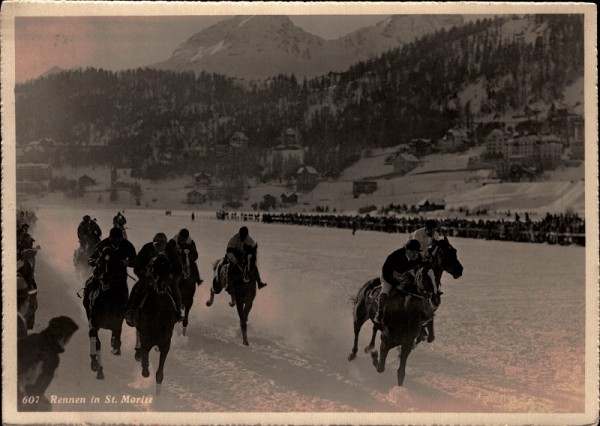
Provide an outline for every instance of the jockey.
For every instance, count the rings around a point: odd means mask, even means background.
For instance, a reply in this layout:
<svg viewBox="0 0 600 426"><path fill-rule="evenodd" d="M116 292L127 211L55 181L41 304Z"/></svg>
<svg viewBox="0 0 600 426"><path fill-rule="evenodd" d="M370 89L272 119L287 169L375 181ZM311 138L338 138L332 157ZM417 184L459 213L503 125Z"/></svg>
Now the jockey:
<svg viewBox="0 0 600 426"><path fill-rule="evenodd" d="M29 292L29 309L26 316L27 322L27 329L34 329L35 313L38 308L37 291L38 286L34 276L35 264L35 257L38 252L34 249L27 249L22 251L22 259L17 262L18 267L17 272L26 281Z"/></svg>
<svg viewBox="0 0 600 426"><path fill-rule="evenodd" d="M91 217L88 215L84 215L82 221L79 225L77 230L77 234L79 242L81 247L87 247L94 248L101 240L101 230L97 223L91 220Z"/></svg>
<svg viewBox="0 0 600 426"><path fill-rule="evenodd" d="M434 240L438 241L444 238L437 232L438 225L436 221L432 219L425 220L425 226L416 230L409 235L409 240L417 240L420 244L421 250L421 254L425 257L428 248L432 243L433 239Z"/></svg>
<svg viewBox="0 0 600 426"><path fill-rule="evenodd" d="M172 267L168 257L163 253L158 253L150 262L144 275L135 285L131 295L128 301L128 309L125 315L125 319L128 325L133 327L137 326L137 312L141 304L151 285L157 282L161 282L167 280L169 289L175 303L175 314L178 322L182 320L181 310L182 304L180 291L175 278L171 273Z"/></svg>
<svg viewBox="0 0 600 426"><path fill-rule="evenodd" d="M182 229L167 243L166 252L173 266L173 272L175 275L179 274L183 274L182 278L186 278L190 276L194 276L196 280L196 284L199 286L203 281L201 278L196 262L199 257L195 242L190 236L188 229Z"/></svg>
<svg viewBox="0 0 600 426"><path fill-rule="evenodd" d="M382 269L381 281L382 285L378 301L378 307L376 316L373 321L376 323L381 323L383 319L386 302L389 293L392 288L398 287L402 289L414 282L414 275L411 273L421 264L422 260L420 253L421 247L419 241L411 239L401 248L395 251L387 257Z"/></svg>
<svg viewBox="0 0 600 426"><path fill-rule="evenodd" d="M242 226L237 234L234 235L229 241L227 246L225 260L228 262L239 265L241 264L242 258L248 247L252 248L256 248L257 246L256 242L249 236L249 231L246 226ZM258 290L268 285L262 281L257 266L256 271ZM227 279L229 284L230 277L229 270L228 271Z"/></svg>
<svg viewBox="0 0 600 426"><path fill-rule="evenodd" d="M89 265L94 267L94 276L99 277L104 274L99 270L100 264L100 256L110 257L104 276L109 279L121 288L126 296L128 296L127 277L127 267L133 267L136 256L136 251L132 243L123 238L123 233L122 229L115 227L110 230L109 237L97 244L88 261ZM87 295L87 285L85 294Z"/></svg>
<svg viewBox="0 0 600 426"><path fill-rule="evenodd" d="M113 219L113 226L115 227L124 228L127 222L127 221L124 215L122 215L120 211L118 211L116 216Z"/></svg>
<svg viewBox="0 0 600 426"><path fill-rule="evenodd" d="M165 249L167 245L167 238L165 234L160 232L154 236L153 241L144 245L141 249L136 257L133 267L134 268L134 272L139 279L149 275L148 266L154 257L159 254L165 254Z"/></svg>

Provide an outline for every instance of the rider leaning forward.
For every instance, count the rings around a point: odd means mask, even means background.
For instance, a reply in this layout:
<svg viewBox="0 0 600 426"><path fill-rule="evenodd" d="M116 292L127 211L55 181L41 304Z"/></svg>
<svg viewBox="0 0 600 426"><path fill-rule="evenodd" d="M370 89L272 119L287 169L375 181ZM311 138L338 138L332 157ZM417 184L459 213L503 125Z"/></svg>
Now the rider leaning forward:
<svg viewBox="0 0 600 426"><path fill-rule="evenodd" d="M422 262L420 242L412 238L401 248L395 251L388 256L382 268L381 282L382 286L378 301L378 307L376 316L373 321L377 323L381 323L384 315L387 298L390 291L394 288L404 289L408 285L414 283L414 271Z"/></svg>
<svg viewBox="0 0 600 426"><path fill-rule="evenodd" d="M125 315L126 322L131 326L135 326L136 313L140 306L149 288L153 281L165 276L164 272L153 269L154 259L158 257L163 257L168 260L169 271L169 288L175 303L176 317L179 322L181 315L182 302L180 290L173 270L180 271L166 255L167 239L165 234L161 232L156 234L152 242L145 244L140 251L134 263L134 272L139 279L132 288L131 296L129 298Z"/></svg>
<svg viewBox="0 0 600 426"><path fill-rule="evenodd" d="M238 234L236 234L229 240L226 251L226 260L235 265L241 266L242 258L246 251L246 247L256 249L257 245L255 241L249 236L249 232L248 227L244 226L239 229ZM262 281L257 266L256 268L256 281L259 289L261 289L268 285ZM227 279L227 284L230 289L229 285L232 281L233 277L232 273L234 268L228 268Z"/></svg>

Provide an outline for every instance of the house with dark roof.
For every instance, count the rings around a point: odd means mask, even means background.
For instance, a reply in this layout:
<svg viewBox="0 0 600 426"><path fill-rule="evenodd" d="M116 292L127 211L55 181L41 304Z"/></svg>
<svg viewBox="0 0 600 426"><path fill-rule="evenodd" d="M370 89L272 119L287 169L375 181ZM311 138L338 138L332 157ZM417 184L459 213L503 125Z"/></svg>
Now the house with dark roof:
<svg viewBox="0 0 600 426"><path fill-rule="evenodd" d="M313 189L317 185L318 181L318 174L315 168L311 166L303 166L298 169L296 175L297 181L296 185L298 191L309 191Z"/></svg>
<svg viewBox="0 0 600 426"><path fill-rule="evenodd" d="M430 211L441 210L445 209L445 205L446 205L444 200L439 198L425 198L417 203L418 210L421 212L426 211Z"/></svg>

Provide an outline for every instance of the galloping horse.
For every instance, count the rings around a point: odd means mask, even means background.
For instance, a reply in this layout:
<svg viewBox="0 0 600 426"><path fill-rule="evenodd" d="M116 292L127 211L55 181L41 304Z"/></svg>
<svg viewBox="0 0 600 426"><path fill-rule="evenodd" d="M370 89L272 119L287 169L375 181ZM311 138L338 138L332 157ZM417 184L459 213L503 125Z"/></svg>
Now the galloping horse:
<svg viewBox="0 0 600 426"><path fill-rule="evenodd" d="M152 347L157 346L160 352L159 364L156 374L156 382L161 385L164 375L164 367L167 355L169 351L174 327L176 320L174 302L168 290L169 286L169 280L174 278L169 276L170 264L166 257L159 255L153 259L149 267L153 272L155 279L149 280L150 287L140 310L137 331L139 336L142 368L142 377L149 377L149 352Z"/></svg>
<svg viewBox="0 0 600 426"><path fill-rule="evenodd" d="M186 330L189 320L189 314L193 303L196 290L196 284L200 285L202 282L198 273L197 268L194 262L190 261L189 254L184 251L183 254L184 259L183 264L183 275L178 284L179 284L182 299L182 303L184 307L183 330L183 335L186 336Z"/></svg>
<svg viewBox="0 0 600 426"><path fill-rule="evenodd" d="M414 346L420 339L420 335L423 325L432 324L434 313L440 303L440 292L437 284L444 270L457 279L462 275L463 268L458 260L456 251L446 239L435 241L429 249L428 261L421 265L416 273L415 282L416 289L395 290L390 293L383 320L382 325L374 323L372 336L369 346L365 347L365 352L371 352L373 363L379 373L384 372L387 353L394 347L401 346L400 363L397 373L398 386L403 386L407 359ZM380 278L374 278L363 285L356 296L354 310L354 345L348 359L350 361L356 358L359 333L362 326L367 319L374 319L377 309L377 301L380 290ZM380 355L374 348L377 330L381 330ZM433 338L433 326L427 328ZM427 273L430 269L433 273L434 279Z"/></svg>
<svg viewBox="0 0 600 426"><path fill-rule="evenodd" d="M214 266L215 274L209 300L206 302L207 306L212 306L214 299L214 295L220 293L221 289L226 287L228 292L231 296L230 306L236 305L240 323L244 345L249 345L247 337L247 322L257 290L256 285L257 276L256 259L257 246L253 247L247 247L240 265L229 262L225 267L219 267L219 261L215 262ZM228 280L228 286L224 285Z"/></svg>
<svg viewBox="0 0 600 426"><path fill-rule="evenodd" d="M111 263L119 261L113 255L113 251L110 247L106 247L98 260L96 270L98 274L93 275L86 281L83 302L88 320L90 344L91 370L97 372L97 379L104 379L101 357L101 342L98 335L98 329L104 329L111 330L111 352L115 355L120 355L122 323L128 297L128 291L126 283L119 283L109 271L116 266Z"/></svg>

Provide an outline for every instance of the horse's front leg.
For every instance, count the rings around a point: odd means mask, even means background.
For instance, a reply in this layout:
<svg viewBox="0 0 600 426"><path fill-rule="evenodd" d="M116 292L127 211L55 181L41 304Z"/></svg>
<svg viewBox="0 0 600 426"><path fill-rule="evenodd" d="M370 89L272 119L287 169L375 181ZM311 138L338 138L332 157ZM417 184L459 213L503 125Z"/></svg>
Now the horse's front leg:
<svg viewBox="0 0 600 426"><path fill-rule="evenodd" d="M91 371L97 372L96 378L100 380L104 379L103 369L101 357L101 344L100 340L98 336L98 330L90 326L89 334L90 344Z"/></svg>
<svg viewBox="0 0 600 426"><path fill-rule="evenodd" d="M140 349L141 353L142 375L142 376L146 378L149 377L149 350L151 349L147 343L146 345L143 341Z"/></svg>
<svg viewBox="0 0 600 426"><path fill-rule="evenodd" d="M122 342L121 343L122 326L122 322L117 329L112 331L111 342L111 351L113 355L121 355L121 350L120 350Z"/></svg>
<svg viewBox="0 0 600 426"><path fill-rule="evenodd" d="M160 354L159 361L159 365L156 374L156 383L160 385L163 381L164 375L164 367L167 356L170 349L170 340L164 344L159 345ZM157 390L158 392L158 387Z"/></svg>
<svg viewBox="0 0 600 426"><path fill-rule="evenodd" d="M215 293L212 287L210 290L210 294L209 299L206 303L206 306L210 307L214 303L214 299Z"/></svg>
<svg viewBox="0 0 600 426"><path fill-rule="evenodd" d="M240 320L240 324L242 335L244 345L248 346L249 344L247 337L247 316L252 305L251 303L249 308L245 308L248 304L238 301L237 306L238 315Z"/></svg>
<svg viewBox="0 0 600 426"><path fill-rule="evenodd" d="M184 308L184 317L182 323L183 328L182 332L183 336L186 336L186 331L189 321L189 315L191 308L191 304L186 304Z"/></svg>
<svg viewBox="0 0 600 426"><path fill-rule="evenodd" d="M405 375L406 365L408 357L412 350L413 346L413 342L404 342L401 346L400 360L400 364L398 368L397 373L398 386L403 386L404 378L405 380Z"/></svg>
<svg viewBox="0 0 600 426"><path fill-rule="evenodd" d="M376 368L379 373L383 373L385 370L385 365L388 352L392 348L388 344L386 340L382 337L380 347L380 353L378 357L377 351L370 352L373 360L373 364Z"/></svg>
<svg viewBox="0 0 600 426"><path fill-rule="evenodd" d="M435 338L434 331L434 320L432 317L432 319L426 326L428 334L427 341L429 343L433 342Z"/></svg>
<svg viewBox="0 0 600 426"><path fill-rule="evenodd" d="M372 351L375 347L375 343L376 337L378 330L378 326L374 324L372 330L372 334L370 342L368 346L364 348L365 353L368 353Z"/></svg>

